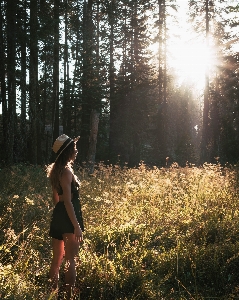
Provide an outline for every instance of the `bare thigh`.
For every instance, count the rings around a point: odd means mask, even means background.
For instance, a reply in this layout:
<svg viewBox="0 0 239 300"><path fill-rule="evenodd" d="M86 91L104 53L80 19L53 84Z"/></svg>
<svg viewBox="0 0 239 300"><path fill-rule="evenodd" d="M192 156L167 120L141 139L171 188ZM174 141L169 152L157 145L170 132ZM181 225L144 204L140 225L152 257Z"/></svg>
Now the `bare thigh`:
<svg viewBox="0 0 239 300"><path fill-rule="evenodd" d="M72 259L77 256L79 249L79 245L80 243L75 240L75 235L71 233L66 233L62 235L64 236L63 237L65 248L65 259L67 260Z"/></svg>
<svg viewBox="0 0 239 300"><path fill-rule="evenodd" d="M59 240L54 238L52 238L53 257L53 259L55 263L59 262L59 264L62 260L64 256L65 252L64 248L64 244L63 240Z"/></svg>

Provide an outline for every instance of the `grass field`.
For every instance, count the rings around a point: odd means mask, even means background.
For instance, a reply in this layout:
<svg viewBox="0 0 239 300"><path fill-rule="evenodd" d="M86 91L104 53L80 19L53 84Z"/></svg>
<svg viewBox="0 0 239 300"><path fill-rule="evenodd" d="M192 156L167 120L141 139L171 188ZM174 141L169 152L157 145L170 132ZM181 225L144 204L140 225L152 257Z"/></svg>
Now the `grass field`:
<svg viewBox="0 0 239 300"><path fill-rule="evenodd" d="M99 163L93 176L89 176L81 169L75 172L81 180L81 198L86 229L84 239L77 262L77 286L80 290L79 299L132 300L197 299L239 299L239 209L238 196L239 180L237 168L206 164L202 168L191 167L181 168L173 167L165 169L148 168L143 164L137 169L120 168L119 166L105 166ZM19 165L0 171L0 299L56 299L55 295L50 295L47 289L49 263L51 259L51 243L48 233L50 219L52 211L51 190L43 168L35 166Z"/></svg>

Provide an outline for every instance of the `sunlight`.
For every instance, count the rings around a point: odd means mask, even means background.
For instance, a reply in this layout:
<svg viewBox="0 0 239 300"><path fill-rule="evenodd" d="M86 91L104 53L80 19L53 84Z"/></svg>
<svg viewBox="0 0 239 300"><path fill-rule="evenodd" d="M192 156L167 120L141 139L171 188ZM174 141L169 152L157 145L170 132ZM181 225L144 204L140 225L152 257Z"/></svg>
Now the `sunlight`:
<svg viewBox="0 0 239 300"><path fill-rule="evenodd" d="M215 55L213 53L213 49L207 47L203 41L199 42L192 39L190 42L174 40L167 46L167 68L175 74L177 85L187 84L195 86L196 89L200 90L204 88L206 71L209 70L209 71L213 69L216 63ZM158 44L156 43L150 46L149 48L154 56L158 56Z"/></svg>
<svg viewBox="0 0 239 300"><path fill-rule="evenodd" d="M176 76L179 84L186 83L190 84L195 85L196 88L201 89L204 87L206 71L212 68L214 61L213 56L209 48L202 42L202 43L190 41L192 42L179 43L169 50L172 54L171 62L169 61L170 66L175 69Z"/></svg>
<svg viewBox="0 0 239 300"><path fill-rule="evenodd" d="M198 91L204 90L206 71L212 72L215 71L216 61L217 63L216 53L213 42L209 36L209 47L206 43L205 32L195 33L190 22L188 22L187 9L188 1L182 0L177 2L178 4L177 17L178 21L176 24L173 19L168 18L171 30L167 32L167 43L166 48L167 58L167 68L170 74L174 74L176 80L176 84L179 85L185 84L194 88ZM157 60L159 43L153 43L149 48L155 58L152 63L155 63L155 59Z"/></svg>

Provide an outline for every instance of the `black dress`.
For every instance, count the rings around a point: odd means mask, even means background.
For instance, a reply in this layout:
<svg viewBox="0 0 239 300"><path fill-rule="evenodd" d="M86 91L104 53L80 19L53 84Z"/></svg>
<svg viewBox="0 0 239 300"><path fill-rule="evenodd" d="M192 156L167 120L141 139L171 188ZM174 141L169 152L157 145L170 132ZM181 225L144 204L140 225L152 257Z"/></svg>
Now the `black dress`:
<svg viewBox="0 0 239 300"><path fill-rule="evenodd" d="M67 212L63 201L59 201L54 208L51 220L50 227L50 231L49 233L50 237L60 240L63 240L63 234L66 233L74 233L74 227L69 217ZM80 226L82 231L84 231L84 226L81 208L81 206L79 194L79 185L77 182L73 181L71 183L71 187L72 199L71 201L74 209L77 220ZM62 195L63 193L62 189L61 187L59 192L58 190L58 195Z"/></svg>

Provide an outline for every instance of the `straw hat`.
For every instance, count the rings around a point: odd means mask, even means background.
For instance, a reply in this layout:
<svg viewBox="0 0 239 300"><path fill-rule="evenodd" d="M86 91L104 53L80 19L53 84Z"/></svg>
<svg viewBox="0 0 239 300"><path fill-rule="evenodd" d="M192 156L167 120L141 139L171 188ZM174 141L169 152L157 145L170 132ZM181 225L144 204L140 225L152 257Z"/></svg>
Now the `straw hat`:
<svg viewBox="0 0 239 300"><path fill-rule="evenodd" d="M71 142L77 142L79 140L80 136L79 136L74 139L73 139L68 136L64 134L63 134L57 138L54 143L52 149L56 154L57 156L56 160L60 155L67 147Z"/></svg>

